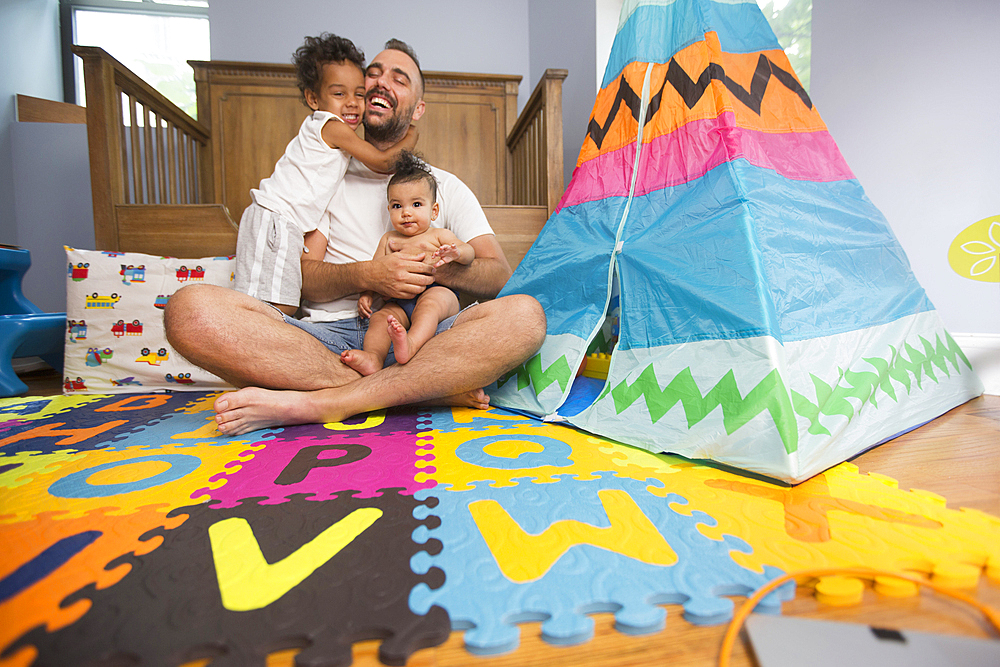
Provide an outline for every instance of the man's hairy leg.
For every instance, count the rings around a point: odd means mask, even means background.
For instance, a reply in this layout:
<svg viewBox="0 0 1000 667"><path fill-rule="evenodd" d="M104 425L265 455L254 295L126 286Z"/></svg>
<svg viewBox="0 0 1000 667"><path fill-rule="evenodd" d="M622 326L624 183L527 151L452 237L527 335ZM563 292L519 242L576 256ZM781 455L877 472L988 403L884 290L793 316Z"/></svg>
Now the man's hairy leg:
<svg viewBox="0 0 1000 667"><path fill-rule="evenodd" d="M358 374L341 363L340 358L306 332L285 322L275 309L249 296L233 290L209 285L190 285L178 290L169 300L163 316L168 341L185 358L238 387L254 386L294 390L312 390L338 386L357 379Z"/></svg>
<svg viewBox="0 0 1000 667"><path fill-rule="evenodd" d="M404 365L397 364L342 386L314 391L270 391L252 386L221 397L216 401L217 421L221 430L230 436L265 427L301 423L321 423L339 421L356 414L377 409L436 400L479 390L526 360L538 350L545 339L545 315L536 299L522 295L513 295L478 305L461 313L453 327L428 341L414 358Z"/></svg>

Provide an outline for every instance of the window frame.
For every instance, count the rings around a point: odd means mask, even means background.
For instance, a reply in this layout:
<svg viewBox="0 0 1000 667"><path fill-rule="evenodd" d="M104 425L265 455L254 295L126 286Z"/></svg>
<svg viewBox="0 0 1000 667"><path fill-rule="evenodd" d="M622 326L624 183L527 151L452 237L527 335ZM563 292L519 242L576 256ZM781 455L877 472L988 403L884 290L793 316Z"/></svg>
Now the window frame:
<svg viewBox="0 0 1000 667"><path fill-rule="evenodd" d="M77 92L76 69L72 47L74 43L74 9L82 9L123 13L186 17L209 18L209 8L206 1L206 7L157 3L152 0L59 0L63 90L64 101L77 104Z"/></svg>

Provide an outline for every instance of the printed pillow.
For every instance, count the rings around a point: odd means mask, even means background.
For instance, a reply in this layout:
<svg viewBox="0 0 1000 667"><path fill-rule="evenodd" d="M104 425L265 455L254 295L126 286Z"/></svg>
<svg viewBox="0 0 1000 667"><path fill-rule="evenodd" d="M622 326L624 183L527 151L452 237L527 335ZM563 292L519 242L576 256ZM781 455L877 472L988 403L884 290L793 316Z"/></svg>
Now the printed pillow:
<svg viewBox="0 0 1000 667"><path fill-rule="evenodd" d="M132 253L79 250L65 247L68 261L67 290L67 335L65 347L64 393L144 393L163 390L188 391L231 389L229 385L216 376L195 366L175 352L166 340L163 324L163 308L172 294L185 284L200 283L231 287L235 263L232 257L210 257L195 259L181 259Z"/></svg>

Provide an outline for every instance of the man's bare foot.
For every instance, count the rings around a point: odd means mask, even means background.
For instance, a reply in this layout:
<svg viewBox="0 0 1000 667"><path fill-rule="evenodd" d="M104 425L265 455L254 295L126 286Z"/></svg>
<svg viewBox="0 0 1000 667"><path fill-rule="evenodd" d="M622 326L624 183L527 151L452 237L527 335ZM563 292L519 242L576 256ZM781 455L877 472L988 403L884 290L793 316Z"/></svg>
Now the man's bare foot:
<svg viewBox="0 0 1000 667"><path fill-rule="evenodd" d="M381 369L383 364L374 353L356 349L352 349L341 352L341 361L348 366L359 373L364 376L372 374Z"/></svg>
<svg viewBox="0 0 1000 667"><path fill-rule="evenodd" d="M411 348L408 336L408 332L394 316L390 314L387 318L388 333L392 342L394 355L397 363L401 364L405 364L412 358L415 353Z"/></svg>
<svg viewBox="0 0 1000 667"><path fill-rule="evenodd" d="M267 390L255 387L247 387L234 392L226 393L217 398L214 404L217 426L220 432L228 436L240 435L257 429L294 424L309 423L317 420L311 412L309 403L303 400L303 394L299 392Z"/></svg>
<svg viewBox="0 0 1000 667"><path fill-rule="evenodd" d="M456 407L467 407L485 410L489 407L490 398L482 388L443 398L440 404Z"/></svg>

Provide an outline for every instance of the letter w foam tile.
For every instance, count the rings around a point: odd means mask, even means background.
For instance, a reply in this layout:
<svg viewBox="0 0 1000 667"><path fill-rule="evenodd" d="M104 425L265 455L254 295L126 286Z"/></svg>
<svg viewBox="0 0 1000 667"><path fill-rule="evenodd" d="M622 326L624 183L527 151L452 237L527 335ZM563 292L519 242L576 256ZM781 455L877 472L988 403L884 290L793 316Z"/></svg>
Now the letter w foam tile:
<svg viewBox="0 0 1000 667"><path fill-rule="evenodd" d="M702 535L701 524L712 526L715 520L702 512L678 513L669 506L687 502L676 494L667 494L666 501L649 493L645 482L617 478L604 472L596 480L576 480L567 475L552 484L535 484L526 478L516 479L517 486L495 487L480 481L471 491L455 492L443 486L416 494L416 499L438 498L434 509L416 508L417 519L432 513L444 518L439 528L418 527L413 540L433 548L441 541L441 553L421 552L410 563L419 575L440 567L446 583L434 591L426 584L416 585L410 597L410 606L419 615L437 604L449 611L453 629L465 629L465 647L473 653L490 654L513 650L520 643L517 623L541 620L543 639L555 644L573 644L588 640L593 634L593 621L586 614L613 611L619 631L635 634L655 632L664 627L666 612L659 604L683 603L686 619L695 623L721 623L732 616L733 604L726 595L747 595L781 573L775 567L758 574L735 563L730 552L749 552L745 541L726 535L716 541ZM765 608L775 611L791 591L783 590L765 599Z"/></svg>

